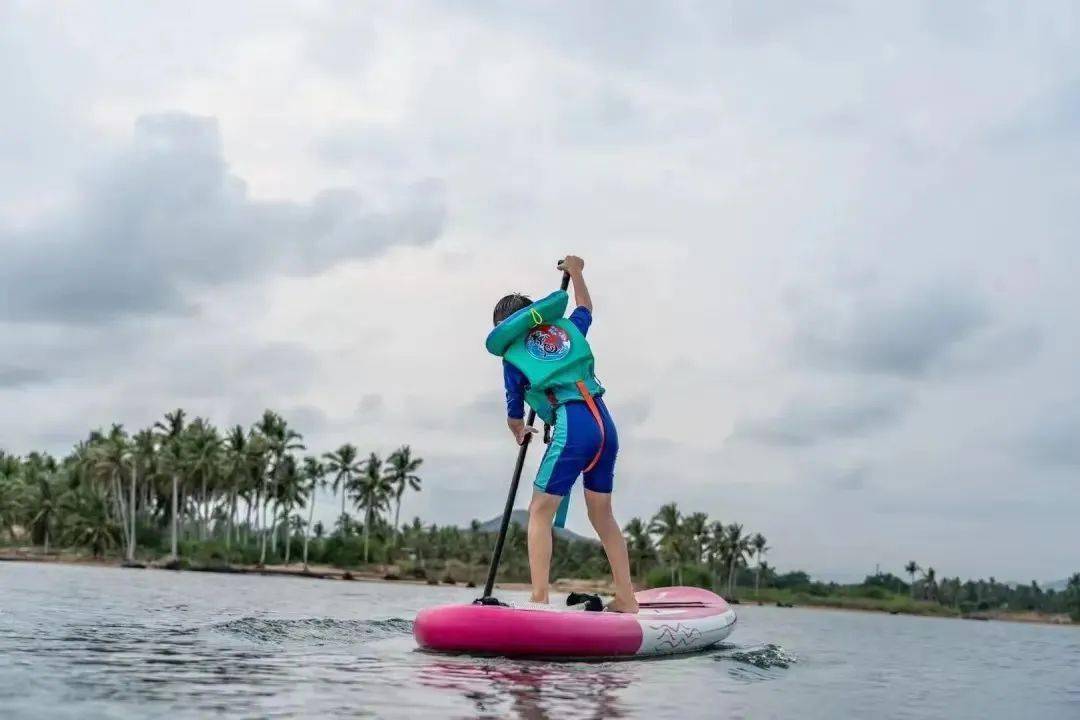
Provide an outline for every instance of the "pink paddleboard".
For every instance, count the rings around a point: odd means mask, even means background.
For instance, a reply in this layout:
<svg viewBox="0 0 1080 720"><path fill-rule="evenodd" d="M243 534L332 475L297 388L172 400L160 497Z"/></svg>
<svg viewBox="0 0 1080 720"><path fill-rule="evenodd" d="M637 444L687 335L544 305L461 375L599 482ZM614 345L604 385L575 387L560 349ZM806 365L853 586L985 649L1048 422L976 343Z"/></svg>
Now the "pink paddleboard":
<svg viewBox="0 0 1080 720"><path fill-rule="evenodd" d="M736 614L721 597L704 589L689 587L673 587L643 591L636 594L642 611L634 615L560 608L542 609L476 605L447 605L421 610L414 623L414 634L418 644L424 649L512 656L575 658L598 658L664 655L697 651L718 643L730 634L736 622Z"/></svg>

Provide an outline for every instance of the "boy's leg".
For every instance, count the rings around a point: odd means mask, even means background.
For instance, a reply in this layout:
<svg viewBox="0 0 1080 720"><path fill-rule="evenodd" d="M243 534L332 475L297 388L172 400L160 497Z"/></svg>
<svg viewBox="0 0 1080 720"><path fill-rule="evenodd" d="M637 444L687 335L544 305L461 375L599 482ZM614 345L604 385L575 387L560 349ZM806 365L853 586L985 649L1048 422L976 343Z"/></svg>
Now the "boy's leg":
<svg viewBox="0 0 1080 720"><path fill-rule="evenodd" d="M550 563L552 551L552 522L562 498L539 490L535 490L529 507L528 548L532 586L531 602L547 603L549 599L549 585Z"/></svg>
<svg viewBox="0 0 1080 720"><path fill-rule="evenodd" d="M614 469L619 448L617 429L602 399L597 398L596 403L604 422L605 436L601 456L593 468L584 474L585 497L589 518L603 545L611 567L615 589L615 599L611 605L612 609L624 612L637 612L638 606L633 590L626 542L620 527L613 514L611 496L614 480Z"/></svg>
<svg viewBox="0 0 1080 720"><path fill-rule="evenodd" d="M637 612L638 606L633 590L626 542L620 527L613 514L610 493L598 492L585 489L585 497L589 519L600 538L611 567L615 588L615 599L612 604L612 609L623 612Z"/></svg>
<svg viewBox="0 0 1080 720"><path fill-rule="evenodd" d="M582 458L588 450L580 448L580 433L574 432L575 442L571 442L570 429L571 422L564 405L556 409L556 420L552 437L539 467L534 485L534 492L529 509L528 548L533 602L547 603L552 547L552 527L554 517L563 496L570 492L574 482L584 466Z"/></svg>

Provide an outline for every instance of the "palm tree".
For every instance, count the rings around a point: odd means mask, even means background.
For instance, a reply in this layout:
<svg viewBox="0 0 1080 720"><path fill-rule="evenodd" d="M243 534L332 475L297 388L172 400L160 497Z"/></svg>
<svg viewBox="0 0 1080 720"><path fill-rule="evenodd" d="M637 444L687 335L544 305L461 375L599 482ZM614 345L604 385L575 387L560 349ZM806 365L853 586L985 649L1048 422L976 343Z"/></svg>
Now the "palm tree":
<svg viewBox="0 0 1080 720"><path fill-rule="evenodd" d="M412 457L410 446L404 445L390 455L387 460L386 476L393 493L395 501L394 530L395 543L397 542L400 512L402 497L406 489L420 491L422 480L415 473L422 463L424 459Z"/></svg>
<svg viewBox="0 0 1080 720"><path fill-rule="evenodd" d="M475 585L476 581L475 577L478 561L482 561L483 555L486 550L487 543L481 530L481 522L475 518L470 521L469 534L465 537L463 542L466 552L466 561L468 577L468 582ZM402 529L401 537L404 539L406 529Z"/></svg>
<svg viewBox="0 0 1080 720"><path fill-rule="evenodd" d="M773 569L768 563L764 561L760 561L758 567L760 576L765 578L767 584L769 576L773 573Z"/></svg>
<svg viewBox="0 0 1080 720"><path fill-rule="evenodd" d="M107 494L111 494L112 503L117 521L121 527L123 538L128 549L128 558L133 561L134 557L134 546L128 521L128 509L123 499L122 482L126 464L130 465L130 446L127 435L122 426L114 423L108 435L91 445L88 457L93 477L102 482ZM135 473L131 473L133 482ZM134 499L132 491L132 503Z"/></svg>
<svg viewBox="0 0 1080 720"><path fill-rule="evenodd" d="M134 473L143 488L143 504L142 509L144 521L150 510L150 493L156 467L158 446L157 439L152 430L148 428L135 433L132 438L131 451L131 457Z"/></svg>
<svg viewBox="0 0 1080 720"><path fill-rule="evenodd" d="M286 421L271 410L266 410L256 427L259 432L266 441L270 463L264 480L263 507L263 516L271 499L276 499L280 473L284 471L284 460L287 454L293 450L301 450L305 447L299 442L303 437L288 427ZM264 526L260 556L260 565L265 564L267 535ZM277 514L273 513L270 533L276 552L276 536Z"/></svg>
<svg viewBox="0 0 1080 720"><path fill-rule="evenodd" d="M425 567L424 562L424 550L426 546L426 542L423 523L419 517L414 517L412 523L406 526L404 530L406 536L409 544L415 551L417 566L422 569ZM477 522L475 527L479 528L479 522Z"/></svg>
<svg viewBox="0 0 1080 720"><path fill-rule="evenodd" d="M759 561L755 573L755 596L759 593L760 583L760 577L764 562L764 556L770 548L768 547L766 538L760 533L755 533L750 540L750 544L753 552Z"/></svg>
<svg viewBox="0 0 1080 720"><path fill-rule="evenodd" d="M15 529L18 523L17 519L23 508L25 491L21 480L22 472L22 462L18 457L6 454L0 449L0 530L6 529L11 540L15 541Z"/></svg>
<svg viewBox="0 0 1080 720"><path fill-rule="evenodd" d="M238 499L241 492L245 490L251 474L252 464L251 449L248 441L249 437L242 426L238 424L229 430L224 442L224 456L222 474L228 496L228 510L226 514L226 550L230 550Z"/></svg>
<svg viewBox="0 0 1080 720"><path fill-rule="evenodd" d="M703 512L696 512L686 516L683 522L683 530L688 539L692 544L695 552L694 559L694 563L701 563L708 534L708 515Z"/></svg>
<svg viewBox="0 0 1080 720"><path fill-rule="evenodd" d="M305 503L306 491L305 480L293 454L287 454L281 463L279 471L276 475L274 502L274 531L276 535L276 520L282 520L282 528L285 532L285 565L287 565L291 552L293 534L289 525L293 516L294 507L302 507Z"/></svg>
<svg viewBox="0 0 1080 720"><path fill-rule="evenodd" d="M647 527L640 518L633 517L624 529L627 539L628 549L635 576L641 577L642 564L655 556L655 549Z"/></svg>
<svg viewBox="0 0 1080 720"><path fill-rule="evenodd" d="M110 516L108 494L100 489L88 486L74 491L66 496L67 504L64 508L68 521L65 531L65 539L69 544L90 546L95 557L102 556L106 550L117 544L117 529Z"/></svg>
<svg viewBox="0 0 1080 720"><path fill-rule="evenodd" d="M341 515L344 516L346 512L346 498L353 479L362 472L361 464L358 458L358 449L354 445L347 443L339 447L337 451L325 453L323 457L327 462L326 466L327 472L333 475L332 488L335 494L341 493Z"/></svg>
<svg viewBox="0 0 1080 720"><path fill-rule="evenodd" d="M725 525L717 520L709 525L709 533L706 543L706 557L707 563L713 575L713 590L720 593L721 577L720 569L725 565L727 556L727 537Z"/></svg>
<svg viewBox="0 0 1080 720"><path fill-rule="evenodd" d="M297 535L304 535L306 545L306 531L307 525L303 517L300 513L295 513L286 520L287 538ZM288 564L288 555L289 541L287 539L286 546L286 564Z"/></svg>
<svg viewBox="0 0 1080 720"><path fill-rule="evenodd" d="M742 534L743 526L739 524L732 524L727 527L727 548L729 564L728 585L728 591L729 597L734 595L737 565L742 562L744 557L750 551L749 537Z"/></svg>
<svg viewBox="0 0 1080 720"><path fill-rule="evenodd" d="M204 419L197 418L188 426L186 449L186 468L190 477L200 481L200 495L196 505L196 516L200 540L205 540L208 534L210 515L210 507L213 501L212 494L220 469L223 444L216 428Z"/></svg>
<svg viewBox="0 0 1080 720"><path fill-rule="evenodd" d="M342 538L348 537L353 534L354 526L351 516L344 512L343 514L339 515L334 524L335 532ZM353 485L349 487L355 486L355 481L353 481Z"/></svg>
<svg viewBox="0 0 1080 720"><path fill-rule="evenodd" d="M293 509L298 507L303 508L305 501L305 491L304 478L297 464L295 457L291 454L285 456L277 485L278 493L275 505L281 509L280 514L285 532L285 556L284 561L287 566L290 559L291 540L293 533L290 524L293 517Z"/></svg>
<svg viewBox="0 0 1080 720"><path fill-rule="evenodd" d="M314 513L316 493L319 488L325 486L324 478L327 472L326 467L314 456L305 456L303 463L303 476L308 482L306 491L310 501L309 514L304 534L303 557L304 572L308 571L308 551Z"/></svg>
<svg viewBox="0 0 1080 720"><path fill-rule="evenodd" d="M1074 622L1080 622L1080 573L1075 573L1068 579L1067 590L1071 595L1073 607L1071 615Z"/></svg>
<svg viewBox="0 0 1080 720"><path fill-rule="evenodd" d="M178 542L179 482L184 460L182 438L185 428L185 411L179 408L165 415L164 420L155 423L154 428L159 434L161 446L159 461L171 477L171 559L175 562L178 558Z"/></svg>
<svg viewBox="0 0 1080 720"><path fill-rule="evenodd" d="M376 453L371 453L364 465L363 474L354 480L354 484L351 490L354 502L357 508L364 510L365 517L364 528L364 564L369 562L369 542L371 526L377 513L389 508L389 498L393 491L390 485L381 471L382 461Z"/></svg>
<svg viewBox="0 0 1080 720"><path fill-rule="evenodd" d="M246 526L261 535L264 529L260 515L264 505L267 473L271 463L269 444L265 437L254 427L248 432L248 454L250 463L247 476L243 484L242 492L247 503Z"/></svg>
<svg viewBox="0 0 1080 720"><path fill-rule="evenodd" d="M677 561L679 557L679 538L681 531L681 514L678 509L676 503L669 503L662 506L650 521L648 528L649 533L658 535L658 545L668 561L671 572L672 583L675 583Z"/></svg>
<svg viewBox="0 0 1080 720"><path fill-rule="evenodd" d="M915 587L915 574L921 570L920 566L914 561L909 561L909 562L904 569L907 574L909 574L910 580L910 594L912 599L914 599Z"/></svg>
<svg viewBox="0 0 1080 720"><path fill-rule="evenodd" d="M60 514L59 499L52 477L52 472L55 468L55 461L32 452L23 465L23 470L26 486L32 490L27 495L32 539L38 537L39 531L43 541L44 554L48 554L50 542L50 531L54 523L54 519Z"/></svg>
<svg viewBox="0 0 1080 720"><path fill-rule="evenodd" d="M936 599L937 591L937 587L935 578L936 574L934 569L931 567L926 570L924 577L924 600L931 599Z"/></svg>

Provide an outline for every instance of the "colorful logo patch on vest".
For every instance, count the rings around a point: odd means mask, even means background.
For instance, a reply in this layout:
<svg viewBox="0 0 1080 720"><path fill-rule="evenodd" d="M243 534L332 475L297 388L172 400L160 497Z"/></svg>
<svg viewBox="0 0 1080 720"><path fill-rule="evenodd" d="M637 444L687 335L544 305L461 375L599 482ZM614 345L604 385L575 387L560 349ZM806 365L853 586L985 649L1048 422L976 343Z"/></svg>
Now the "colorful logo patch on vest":
<svg viewBox="0 0 1080 720"><path fill-rule="evenodd" d="M534 327L526 337L526 349L533 358L543 361L551 361L563 359L570 352L571 346L570 337L564 329L555 325L545 325Z"/></svg>

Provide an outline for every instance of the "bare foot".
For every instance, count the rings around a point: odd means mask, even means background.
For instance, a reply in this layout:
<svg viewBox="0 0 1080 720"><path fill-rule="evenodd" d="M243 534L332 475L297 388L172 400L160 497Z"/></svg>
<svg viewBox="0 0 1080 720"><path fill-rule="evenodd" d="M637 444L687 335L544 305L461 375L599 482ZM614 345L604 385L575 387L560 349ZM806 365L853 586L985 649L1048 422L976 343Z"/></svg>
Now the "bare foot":
<svg viewBox="0 0 1080 720"><path fill-rule="evenodd" d="M639 606L636 600L624 601L616 598L605 606L605 611L632 614L636 614L639 610Z"/></svg>

